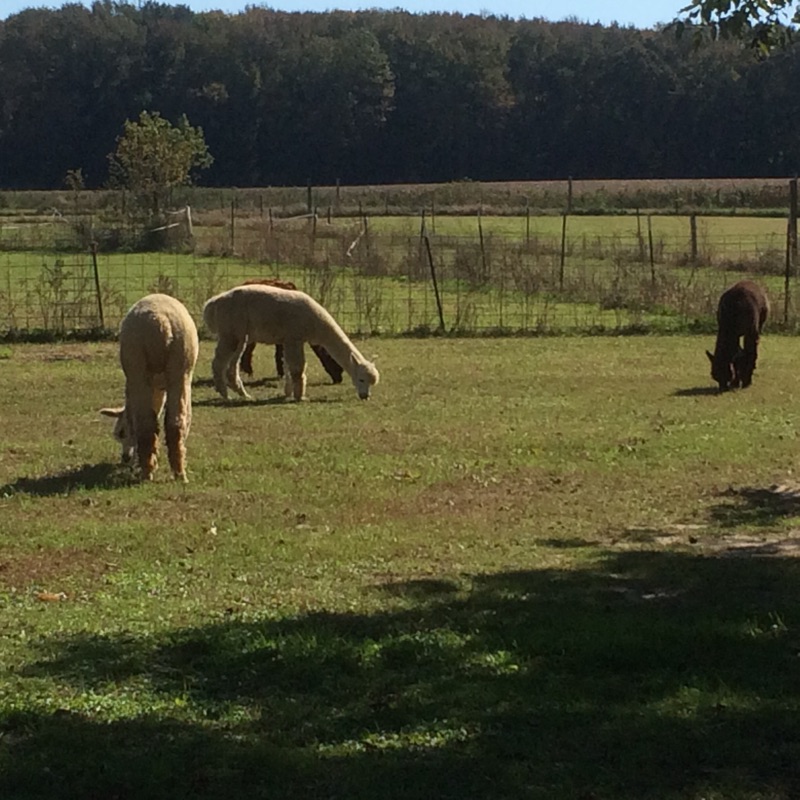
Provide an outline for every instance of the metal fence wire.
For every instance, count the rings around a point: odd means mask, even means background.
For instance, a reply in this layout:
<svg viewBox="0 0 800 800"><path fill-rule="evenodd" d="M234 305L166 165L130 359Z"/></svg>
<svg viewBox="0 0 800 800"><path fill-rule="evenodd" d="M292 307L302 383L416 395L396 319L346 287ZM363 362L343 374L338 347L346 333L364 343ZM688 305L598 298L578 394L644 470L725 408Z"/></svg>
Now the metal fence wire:
<svg viewBox="0 0 800 800"><path fill-rule="evenodd" d="M294 219L234 219L208 226L170 225L158 251L128 252L107 249L99 232L51 220L23 226L0 225L0 335L7 337L43 332L56 335L116 328L130 305L146 293L163 292L180 298L200 324L202 306L209 297L252 278L275 278L291 281L322 303L351 335L428 333L438 331L469 334L617 332L635 330L667 331L712 326L719 294L741 277L755 278L764 285L773 305L773 320L791 328L797 326L794 260L781 219L770 230L735 235L711 234L695 221L684 220L678 232L656 234L639 220L627 233L600 233L575 218L549 218L542 227L528 219L504 220L500 226L473 218L467 229L451 220L409 219L401 226L361 218L329 221L312 214Z"/></svg>

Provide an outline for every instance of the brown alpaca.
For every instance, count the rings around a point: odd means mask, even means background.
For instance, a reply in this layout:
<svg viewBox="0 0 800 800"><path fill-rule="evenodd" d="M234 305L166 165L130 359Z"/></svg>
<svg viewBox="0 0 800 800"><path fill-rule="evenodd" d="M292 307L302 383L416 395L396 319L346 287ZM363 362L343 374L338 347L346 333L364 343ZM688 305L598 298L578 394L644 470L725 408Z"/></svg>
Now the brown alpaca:
<svg viewBox="0 0 800 800"><path fill-rule="evenodd" d="M342 383L343 369L321 345L312 344L311 347L334 384ZM247 343L240 360L240 370L249 376L253 375L252 357L256 342L252 341ZM265 285L292 290L296 290L296 285L289 281L283 281L276 279L248 279L241 285ZM284 377L284 367L283 344L275 344L275 360L276 372L279 377Z"/></svg>
<svg viewBox="0 0 800 800"><path fill-rule="evenodd" d="M721 295L717 311L718 331L714 353L706 352L711 364L711 377L718 383L720 391L735 388L750 386L756 365L760 335L769 313L769 302L762 288L751 280L742 280L729 288ZM740 346L740 337L744 337L744 348Z"/></svg>

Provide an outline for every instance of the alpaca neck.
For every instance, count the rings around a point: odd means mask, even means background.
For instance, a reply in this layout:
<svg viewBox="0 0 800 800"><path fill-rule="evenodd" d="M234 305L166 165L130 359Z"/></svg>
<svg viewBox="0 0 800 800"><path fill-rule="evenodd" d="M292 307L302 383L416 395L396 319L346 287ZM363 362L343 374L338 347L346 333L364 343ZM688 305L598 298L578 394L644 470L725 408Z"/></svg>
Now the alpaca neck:
<svg viewBox="0 0 800 800"><path fill-rule="evenodd" d="M357 363L365 360L360 352L334 319L329 316L326 325L322 326L314 344L322 345L336 362L347 372L350 377L354 379L354 365L351 356L355 356Z"/></svg>
<svg viewBox="0 0 800 800"><path fill-rule="evenodd" d="M715 346L715 358L722 363L726 363L730 361L739 349L739 338L734 334L728 332L722 333L721 331L718 335Z"/></svg>

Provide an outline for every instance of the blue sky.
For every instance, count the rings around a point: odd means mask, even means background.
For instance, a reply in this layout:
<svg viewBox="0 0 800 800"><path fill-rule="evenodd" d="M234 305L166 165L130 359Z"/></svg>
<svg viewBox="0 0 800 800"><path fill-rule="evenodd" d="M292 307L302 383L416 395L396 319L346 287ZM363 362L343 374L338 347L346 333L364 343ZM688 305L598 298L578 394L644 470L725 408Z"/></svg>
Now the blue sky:
<svg viewBox="0 0 800 800"><path fill-rule="evenodd" d="M249 5L262 5L288 11L323 11L335 9L400 8L414 12L449 11L478 14L488 12L498 15L529 18L540 17L553 21L574 17L582 21L650 27L660 22L669 22L689 0L580 0L458 0L276 0L266 3L253 2L249 0L183 0L182 4L196 11L217 9L234 14ZM29 7L60 8L63 0L0 0L0 20Z"/></svg>

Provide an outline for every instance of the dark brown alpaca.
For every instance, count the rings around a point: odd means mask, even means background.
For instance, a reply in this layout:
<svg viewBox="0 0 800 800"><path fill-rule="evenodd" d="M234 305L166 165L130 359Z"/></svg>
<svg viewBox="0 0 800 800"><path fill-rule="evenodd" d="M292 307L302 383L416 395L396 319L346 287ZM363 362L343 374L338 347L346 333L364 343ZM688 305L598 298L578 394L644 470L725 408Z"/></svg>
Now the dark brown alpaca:
<svg viewBox="0 0 800 800"><path fill-rule="evenodd" d="M343 369L330 355L324 347L312 344L311 347L334 384L342 383ZM252 357L256 342L248 342L242 354L240 361L240 370L249 376L253 375ZM296 285L292 282L273 279L252 279L244 281L243 285L266 285L291 290L296 290ZM275 345L275 364L278 377L284 377L284 370L283 347L280 343Z"/></svg>
<svg viewBox="0 0 800 800"><path fill-rule="evenodd" d="M720 391L740 387L745 388L749 386L756 366L760 334L769 312L769 302L762 288L750 280L742 280L729 288L721 295L717 311L718 331L714 353L706 352L711 364L711 377L718 383ZM744 337L744 348L740 346L740 337Z"/></svg>

